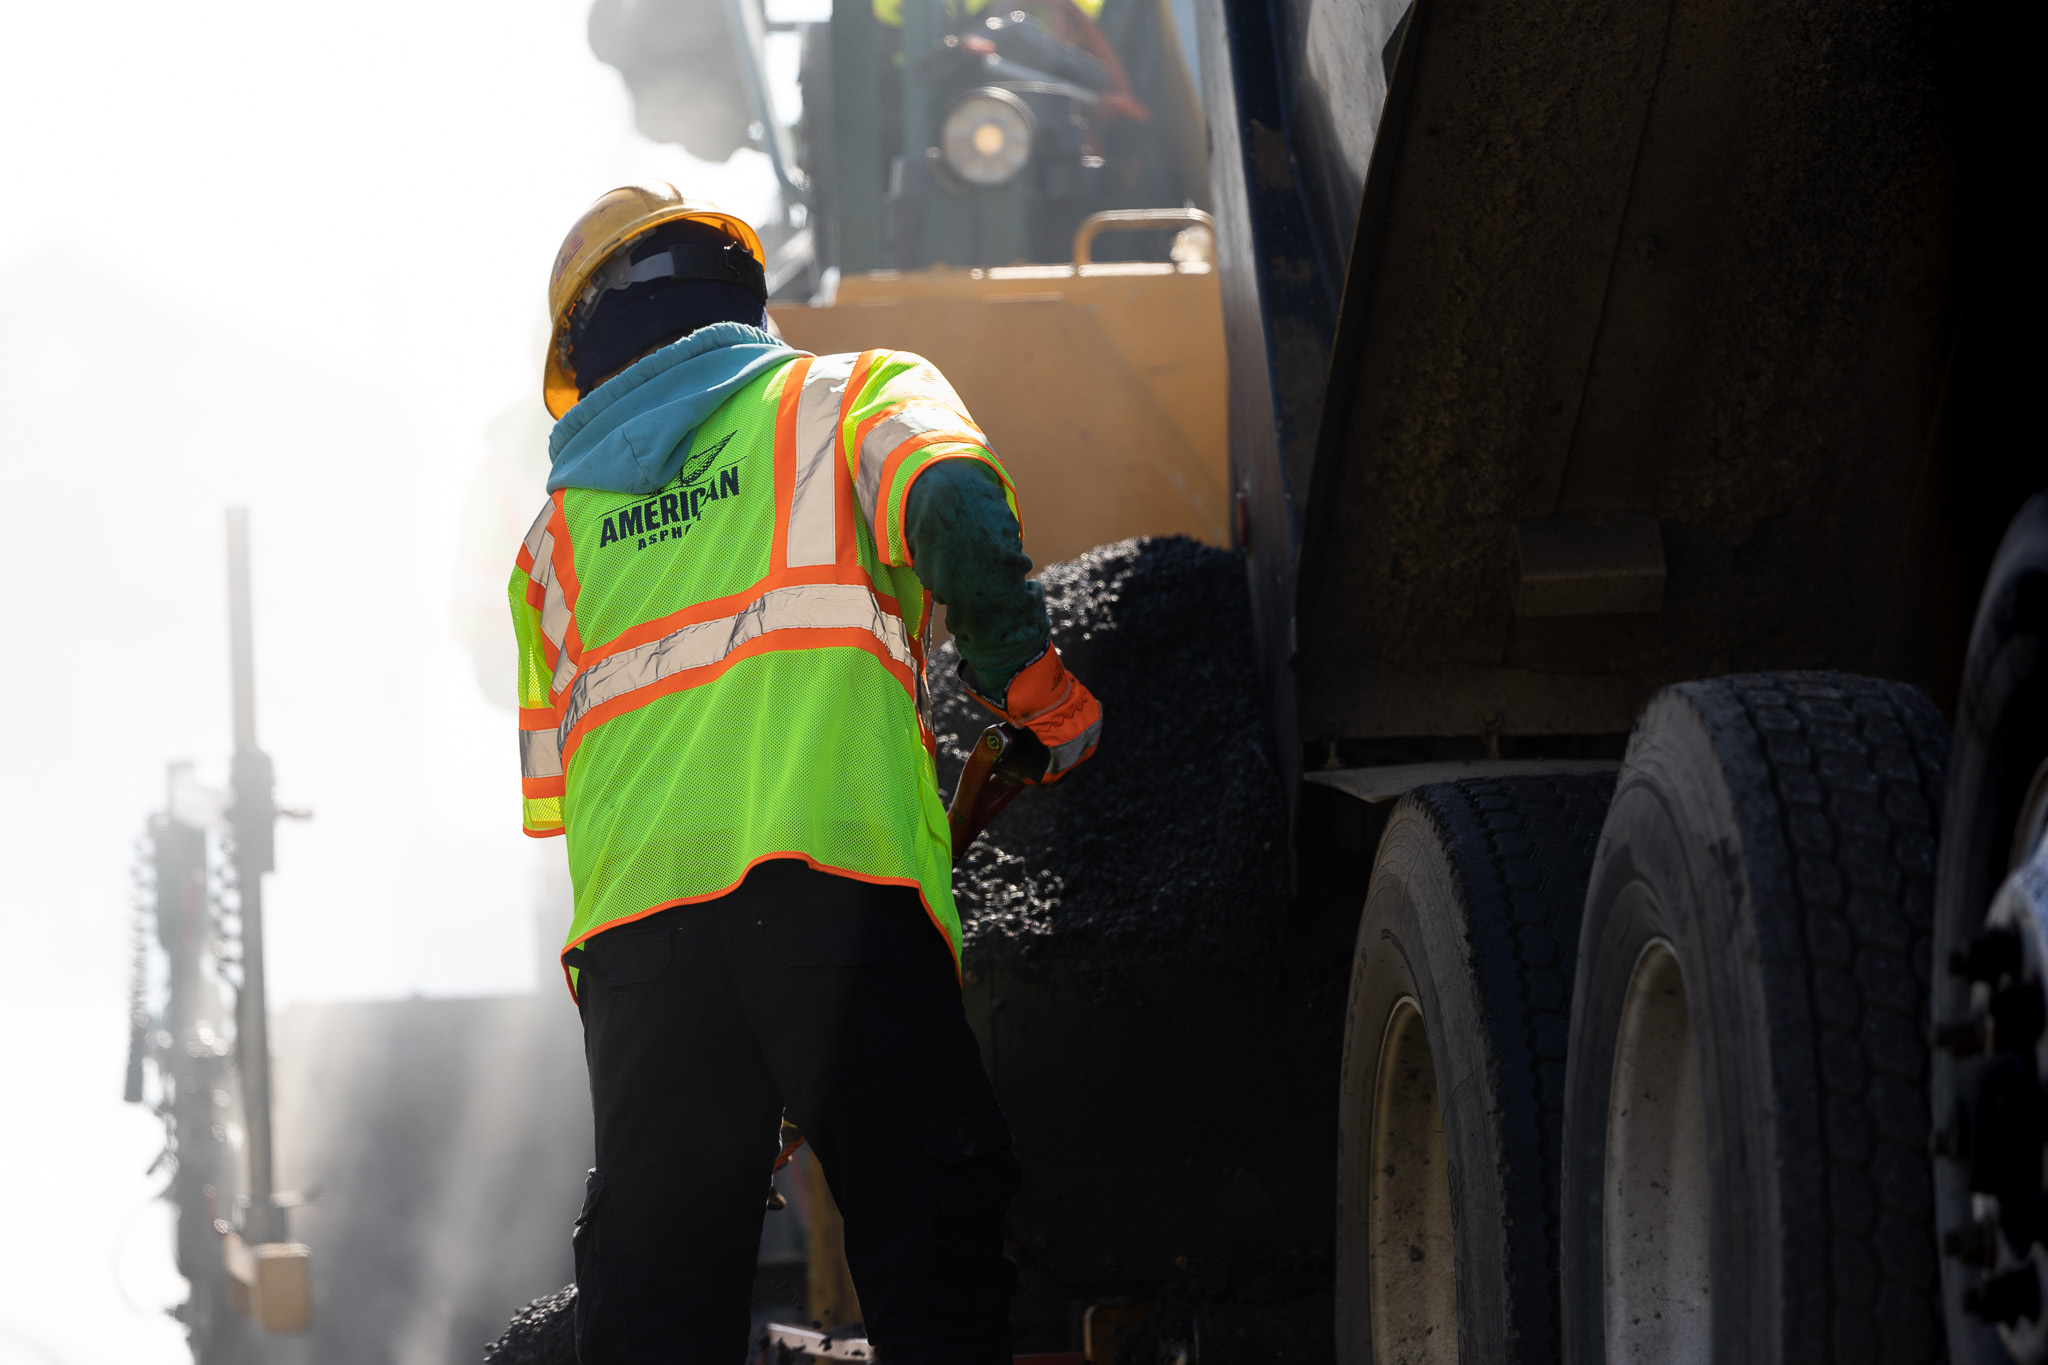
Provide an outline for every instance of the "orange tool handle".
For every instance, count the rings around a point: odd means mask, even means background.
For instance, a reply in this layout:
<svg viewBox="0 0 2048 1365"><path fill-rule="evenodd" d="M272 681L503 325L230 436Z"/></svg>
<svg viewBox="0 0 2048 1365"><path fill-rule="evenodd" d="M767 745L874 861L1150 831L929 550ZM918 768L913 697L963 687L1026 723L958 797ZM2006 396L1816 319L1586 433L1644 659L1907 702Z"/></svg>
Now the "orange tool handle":
<svg viewBox="0 0 2048 1365"><path fill-rule="evenodd" d="M1005 723L990 726L980 734L964 766L948 813L954 866L958 866L975 839L1024 786L1041 779L1051 758L1044 745L1026 729Z"/></svg>

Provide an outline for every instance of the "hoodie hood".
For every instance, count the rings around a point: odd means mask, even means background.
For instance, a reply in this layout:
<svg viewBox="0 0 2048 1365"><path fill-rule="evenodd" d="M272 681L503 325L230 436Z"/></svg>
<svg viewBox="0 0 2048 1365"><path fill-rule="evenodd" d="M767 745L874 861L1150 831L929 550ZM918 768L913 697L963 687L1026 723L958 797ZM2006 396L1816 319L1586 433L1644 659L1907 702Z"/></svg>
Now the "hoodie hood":
<svg viewBox="0 0 2048 1365"><path fill-rule="evenodd" d="M718 407L768 369L802 354L758 328L732 321L705 326L637 361L584 397L556 424L551 437L549 491L571 487L638 495L654 492L675 478L687 456L696 430Z"/></svg>

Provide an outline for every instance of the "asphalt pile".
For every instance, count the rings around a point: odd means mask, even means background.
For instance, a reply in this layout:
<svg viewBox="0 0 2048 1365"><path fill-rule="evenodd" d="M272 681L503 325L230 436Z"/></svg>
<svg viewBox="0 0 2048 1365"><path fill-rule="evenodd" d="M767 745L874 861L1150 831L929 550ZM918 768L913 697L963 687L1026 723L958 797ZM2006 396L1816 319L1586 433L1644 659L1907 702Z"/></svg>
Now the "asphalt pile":
<svg viewBox="0 0 2048 1365"><path fill-rule="evenodd" d="M1178 960L1270 951L1286 917L1286 804L1253 665L1249 596L1242 554L1175 537L1123 540L1042 572L1054 640L1070 670L1097 695L1105 718L1096 756L1060 783L1024 791L992 822L955 874L968 962L1130 955ZM973 740L995 719L967 696L957 680L958 653L950 642L934 651L930 666L941 791L949 797Z"/></svg>
<svg viewBox="0 0 2048 1365"><path fill-rule="evenodd" d="M532 1301L515 1314L503 1335L484 1349L484 1365L577 1365L573 1323L576 1288L571 1285L555 1293Z"/></svg>

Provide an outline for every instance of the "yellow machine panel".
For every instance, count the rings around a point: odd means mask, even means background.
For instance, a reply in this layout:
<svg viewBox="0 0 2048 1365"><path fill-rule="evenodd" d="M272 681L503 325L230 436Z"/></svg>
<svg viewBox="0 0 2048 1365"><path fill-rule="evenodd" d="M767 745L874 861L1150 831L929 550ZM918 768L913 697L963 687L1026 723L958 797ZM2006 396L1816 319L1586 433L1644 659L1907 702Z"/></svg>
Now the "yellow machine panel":
<svg viewBox="0 0 2048 1365"><path fill-rule="evenodd" d="M769 311L789 344L819 354L885 347L913 351L933 361L952 383L1015 479L1025 527L1025 548L1039 567L1125 537L1181 533L1221 546L1230 540L1225 356L1218 279L1211 263L1087 263L1085 247L1079 264L867 273L844 278L831 306L775 306Z"/></svg>

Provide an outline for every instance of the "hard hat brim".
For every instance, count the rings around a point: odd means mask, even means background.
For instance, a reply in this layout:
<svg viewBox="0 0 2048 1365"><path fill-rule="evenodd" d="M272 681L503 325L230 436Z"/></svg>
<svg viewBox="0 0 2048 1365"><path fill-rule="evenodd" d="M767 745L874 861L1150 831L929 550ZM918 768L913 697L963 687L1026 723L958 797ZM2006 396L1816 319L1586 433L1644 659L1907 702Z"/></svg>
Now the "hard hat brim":
<svg viewBox="0 0 2048 1365"><path fill-rule="evenodd" d="M594 243L575 242L577 235L611 193L601 199L571 233L562 253L572 263L550 282L551 335L544 366L543 397L550 414L559 420L580 400L579 386L568 359L568 332L575 305L595 271L614 254L659 227L681 221L701 222L742 243L765 270L767 264L765 250L757 233L746 221L711 204L682 198L671 186L664 186L669 195L663 203L651 186L642 191L657 200L647 210L615 224Z"/></svg>

